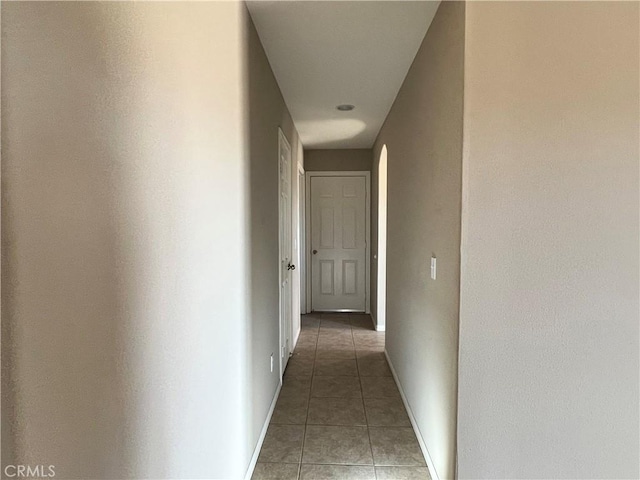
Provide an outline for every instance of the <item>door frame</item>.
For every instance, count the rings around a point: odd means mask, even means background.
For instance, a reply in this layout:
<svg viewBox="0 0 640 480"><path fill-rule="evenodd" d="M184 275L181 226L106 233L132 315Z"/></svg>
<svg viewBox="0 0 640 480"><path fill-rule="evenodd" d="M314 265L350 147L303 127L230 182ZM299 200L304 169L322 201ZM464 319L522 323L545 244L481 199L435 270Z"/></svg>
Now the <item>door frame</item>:
<svg viewBox="0 0 640 480"><path fill-rule="evenodd" d="M281 161L280 159L283 142L288 148L290 153L288 174L289 178L289 216L288 221L291 238L289 244L290 249L289 254L289 262L292 262L293 238L292 185L291 181L292 177L292 172L293 154L290 143L280 127L278 129L278 220L278 270L279 268L278 281L279 313L279 346L278 357L280 382L282 383L283 376L287 361L293 347L293 343L292 339L293 333L293 288L291 274L289 279L290 299L289 309L292 316L287 324L283 308L282 287L283 277L282 258L281 258L283 243L285 243L283 236L283 229L280 220L282 216L282 182L280 176ZM287 349L286 341L287 329L289 334L289 348Z"/></svg>
<svg viewBox="0 0 640 480"><path fill-rule="evenodd" d="M371 178L371 171L308 171L304 174L306 178L305 187L305 254L306 258L311 258L311 246L309 241L311 237L311 181L312 177L365 177L365 255L366 259L365 264L365 313L370 314L370 258L371 220L370 216L371 204L371 188L370 184ZM312 274L311 262L308 262L306 270L306 313L311 313L313 301L312 296Z"/></svg>

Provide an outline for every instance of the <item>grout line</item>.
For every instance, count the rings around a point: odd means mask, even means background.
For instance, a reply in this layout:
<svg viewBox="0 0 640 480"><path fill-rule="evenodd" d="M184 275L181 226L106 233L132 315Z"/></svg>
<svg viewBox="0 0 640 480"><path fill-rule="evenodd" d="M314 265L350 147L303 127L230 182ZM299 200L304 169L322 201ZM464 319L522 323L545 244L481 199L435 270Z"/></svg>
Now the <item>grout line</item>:
<svg viewBox="0 0 640 480"><path fill-rule="evenodd" d="M306 437L307 427L314 424L309 424L310 403L312 398L344 398L342 397L313 397L312 394L313 381L315 377L330 376L358 378L361 396L359 397L361 401L365 416L365 425L345 425L317 424L317 426L328 426L343 427L364 426L367 430L372 461L372 464L329 463L315 462L307 465L330 465L353 466L369 466L373 468L374 476L377 480L377 466L387 466L385 465L376 465L372 446L369 421L364 398L362 381L363 375L361 375L358 359L358 349L356 348L354 330L351 322L352 318L349 314L348 319L349 323L348 328L353 346L353 348L345 349L340 350L354 354L345 360L355 359L356 365L357 376L349 375L315 375L315 369L318 359L318 353L324 350L319 348L319 339L323 318L319 319L318 323L315 347L313 350L313 363L310 378L310 386L308 396L307 414L305 419L302 448L298 470L298 480L300 479L303 462L304 449ZM337 328L337 332L346 332L347 328ZM417 466L409 464L407 465L393 465L396 466ZM380 378L384 378L374 375L373 377ZM330 317L325 318L329 321Z"/></svg>
<svg viewBox="0 0 640 480"><path fill-rule="evenodd" d="M423 464L413 464L409 463L395 464L381 464L377 465L371 464L344 463L337 463L317 462L312 463L306 463L302 465L325 465L332 466L330 465L347 466L361 466L384 467L407 467L424 468L428 468ZM261 461L260 464L293 465L297 464L294 462L281 462L265 461Z"/></svg>

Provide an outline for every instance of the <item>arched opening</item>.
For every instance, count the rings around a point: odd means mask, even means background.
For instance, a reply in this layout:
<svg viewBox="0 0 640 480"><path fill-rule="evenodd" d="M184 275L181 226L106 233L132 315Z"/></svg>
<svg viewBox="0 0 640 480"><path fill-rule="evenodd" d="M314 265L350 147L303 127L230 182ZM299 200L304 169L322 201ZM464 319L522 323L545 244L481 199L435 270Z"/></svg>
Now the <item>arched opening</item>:
<svg viewBox="0 0 640 480"><path fill-rule="evenodd" d="M387 225L387 148L384 144L379 157L378 170L378 238L377 253L378 257L377 274L377 322L376 329L381 330L385 329L386 323L386 281Z"/></svg>

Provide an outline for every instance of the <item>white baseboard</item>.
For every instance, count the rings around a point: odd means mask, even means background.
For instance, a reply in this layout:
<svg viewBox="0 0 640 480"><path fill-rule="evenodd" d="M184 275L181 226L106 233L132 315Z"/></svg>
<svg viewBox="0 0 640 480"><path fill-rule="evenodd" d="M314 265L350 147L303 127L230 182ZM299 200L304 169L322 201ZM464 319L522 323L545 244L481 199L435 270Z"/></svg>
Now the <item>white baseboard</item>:
<svg viewBox="0 0 640 480"><path fill-rule="evenodd" d="M260 435L253 454L248 468L245 476L245 480L251 480L259 455L261 449L269 426L271 418L275 408L279 395L282 386L280 382L279 383L273 399Z"/></svg>
<svg viewBox="0 0 640 480"><path fill-rule="evenodd" d="M385 348L384 353L396 384L398 387L403 402L418 441L420 447L425 458L430 475L432 480L440 480L434 464L418 426L413 413L407 400L406 396L400 383L397 374Z"/></svg>

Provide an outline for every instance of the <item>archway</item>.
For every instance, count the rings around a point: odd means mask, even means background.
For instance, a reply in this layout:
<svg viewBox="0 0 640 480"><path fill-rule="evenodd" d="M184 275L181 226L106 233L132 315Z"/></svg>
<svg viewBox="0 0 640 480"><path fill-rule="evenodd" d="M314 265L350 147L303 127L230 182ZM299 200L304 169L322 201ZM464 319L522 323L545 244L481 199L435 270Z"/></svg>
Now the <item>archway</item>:
<svg viewBox="0 0 640 480"><path fill-rule="evenodd" d="M377 322L376 329L381 330L385 329L386 323L386 280L387 234L387 146L383 145L380 155L378 165L378 222L377 269L377 291L376 320Z"/></svg>

